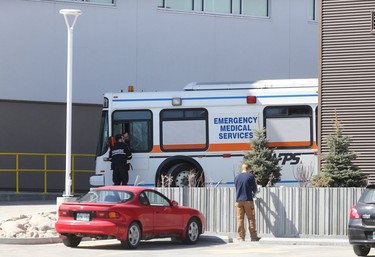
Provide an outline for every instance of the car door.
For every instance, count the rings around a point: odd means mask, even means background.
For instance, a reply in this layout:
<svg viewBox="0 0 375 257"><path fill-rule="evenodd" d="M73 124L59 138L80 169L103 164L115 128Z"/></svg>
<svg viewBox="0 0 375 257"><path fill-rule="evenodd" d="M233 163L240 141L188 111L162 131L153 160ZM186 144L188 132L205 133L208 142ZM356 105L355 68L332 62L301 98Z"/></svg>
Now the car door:
<svg viewBox="0 0 375 257"><path fill-rule="evenodd" d="M145 193L149 201L150 205L153 209L154 217L154 230L155 234L163 234L178 233L181 229L183 220L183 216L177 212L177 208L171 205L169 199L160 193L156 191L152 190L146 190Z"/></svg>
<svg viewBox="0 0 375 257"><path fill-rule="evenodd" d="M142 207L141 208L139 212L139 220L140 220L142 224L142 228L144 236L150 235L154 234L154 208L150 205L146 195L145 192L141 192L138 196L138 201Z"/></svg>

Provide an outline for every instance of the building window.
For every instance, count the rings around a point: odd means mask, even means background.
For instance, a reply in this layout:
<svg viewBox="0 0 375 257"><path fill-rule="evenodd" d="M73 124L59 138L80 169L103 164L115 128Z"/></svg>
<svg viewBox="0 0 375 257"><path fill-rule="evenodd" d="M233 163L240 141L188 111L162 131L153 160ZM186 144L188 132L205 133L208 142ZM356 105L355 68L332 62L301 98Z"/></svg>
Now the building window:
<svg viewBox="0 0 375 257"><path fill-rule="evenodd" d="M245 15L256 16L264 16L264 17L268 16L268 1L266 0L242 0L243 4L243 9L242 13Z"/></svg>
<svg viewBox="0 0 375 257"><path fill-rule="evenodd" d="M317 21L319 17L319 1L321 0L310 0L309 13L309 19L315 21Z"/></svg>
<svg viewBox="0 0 375 257"><path fill-rule="evenodd" d="M163 8L179 10L193 10L193 1L191 0L187 1L175 0L166 0L162 1L158 1L162 3L158 5L160 6L158 7L163 6Z"/></svg>
<svg viewBox="0 0 375 257"><path fill-rule="evenodd" d="M84 2L98 3L107 4L114 4L114 0L85 0Z"/></svg>
<svg viewBox="0 0 375 257"><path fill-rule="evenodd" d="M247 16L268 17L269 13L269 0L158 0L158 8L173 10L187 11L200 12L210 13L225 14L233 14Z"/></svg>
<svg viewBox="0 0 375 257"><path fill-rule="evenodd" d="M195 11L203 11L203 1L201 0L194 0L193 3L194 4L193 9Z"/></svg>
<svg viewBox="0 0 375 257"><path fill-rule="evenodd" d="M204 0L204 10L205 12L216 13L231 13L231 0Z"/></svg>
<svg viewBox="0 0 375 257"><path fill-rule="evenodd" d="M56 2L72 2L81 3L85 3L100 4L113 5L115 4L115 0L45 0L43 1Z"/></svg>

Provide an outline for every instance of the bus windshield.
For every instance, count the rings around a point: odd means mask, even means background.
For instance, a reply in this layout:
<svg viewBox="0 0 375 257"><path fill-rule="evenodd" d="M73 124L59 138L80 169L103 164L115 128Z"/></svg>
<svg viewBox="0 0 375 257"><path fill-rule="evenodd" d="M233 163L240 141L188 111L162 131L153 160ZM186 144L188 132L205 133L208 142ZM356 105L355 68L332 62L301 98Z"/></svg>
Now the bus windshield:
<svg viewBox="0 0 375 257"><path fill-rule="evenodd" d="M108 148L109 136L108 130L109 132L108 123L108 111L103 111L102 114L100 126L99 138L97 148L97 156L100 156L106 153Z"/></svg>

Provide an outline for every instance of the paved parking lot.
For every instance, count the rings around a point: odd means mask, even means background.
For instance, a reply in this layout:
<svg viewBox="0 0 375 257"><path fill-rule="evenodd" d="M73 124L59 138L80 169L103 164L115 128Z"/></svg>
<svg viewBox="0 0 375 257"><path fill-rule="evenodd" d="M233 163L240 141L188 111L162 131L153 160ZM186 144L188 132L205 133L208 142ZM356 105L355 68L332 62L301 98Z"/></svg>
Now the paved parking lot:
<svg viewBox="0 0 375 257"><path fill-rule="evenodd" d="M57 209L56 200L39 200L37 201L0 201L0 220L14 217L15 216L22 215L20 214L30 215L42 212L53 211L57 211Z"/></svg>
<svg viewBox="0 0 375 257"><path fill-rule="evenodd" d="M181 244L175 243L165 240L159 240L142 242L139 248L135 250L125 250L117 240L94 241L87 241L83 242L76 248L69 248L60 243L56 244L34 245L22 245L0 244L1 257L27 257L31 256L46 257L62 256L60 257L80 257L91 256L100 257L116 256L139 257L174 257L190 257L225 256L248 257L308 257L330 257L334 256L347 257L355 256L350 246L329 246L307 245L289 245L267 244L262 244L258 242L242 242L224 243L202 242L192 246L188 246Z"/></svg>

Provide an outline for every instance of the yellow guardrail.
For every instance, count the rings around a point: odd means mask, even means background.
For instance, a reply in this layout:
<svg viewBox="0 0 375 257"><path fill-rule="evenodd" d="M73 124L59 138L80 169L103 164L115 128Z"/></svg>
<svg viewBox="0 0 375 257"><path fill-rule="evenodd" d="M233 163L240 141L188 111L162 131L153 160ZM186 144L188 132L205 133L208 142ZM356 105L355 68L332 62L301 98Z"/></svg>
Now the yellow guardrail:
<svg viewBox="0 0 375 257"><path fill-rule="evenodd" d="M65 173L65 169L48 169L48 159L54 157L65 157L65 154L60 154L38 153L0 153L0 157L4 156L13 157L15 158L15 168L0 168L0 172L14 172L16 177L15 182L16 193L19 193L19 177L21 172L35 172L39 173L40 172L44 173L44 193L48 193L47 190L47 177L48 173L63 172ZM92 173L96 170L82 169L75 169L77 159L87 157L95 157L95 154L72 154L71 163L72 161L71 167L72 189L72 193L74 193L75 183L75 173L88 173L86 172ZM21 168L20 161L21 163L20 157L43 157L43 168L37 169L39 168ZM65 167L65 161L64 164Z"/></svg>

